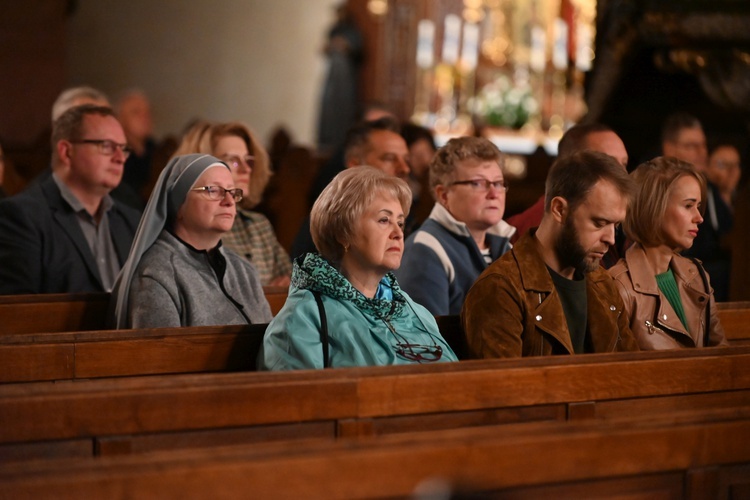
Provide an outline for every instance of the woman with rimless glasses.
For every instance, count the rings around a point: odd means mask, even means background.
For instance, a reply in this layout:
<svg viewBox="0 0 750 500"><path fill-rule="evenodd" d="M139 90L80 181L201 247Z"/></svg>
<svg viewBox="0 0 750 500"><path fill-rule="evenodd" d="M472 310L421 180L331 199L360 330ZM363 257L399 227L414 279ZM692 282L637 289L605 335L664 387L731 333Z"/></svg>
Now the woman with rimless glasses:
<svg viewBox="0 0 750 500"><path fill-rule="evenodd" d="M430 185L436 202L429 217L421 227L407 239L403 263L397 274L399 281L414 300L423 305L434 315L452 315L460 313L466 294L481 273L493 262L511 248L510 238L516 230L502 220L504 214L507 186L503 174L504 156L488 139L472 137L453 138L437 152L430 165Z"/></svg>
<svg viewBox="0 0 750 500"><path fill-rule="evenodd" d="M243 199L243 191L235 186L230 168L224 163L209 155L194 154L174 157L162 172L152 193L140 222L129 256L117 280L112 295L115 328L169 327L259 323L269 322L272 316L256 271L252 265L234 253L221 247L221 237L232 228L236 212L236 204Z"/></svg>
<svg viewBox="0 0 750 500"><path fill-rule="evenodd" d="M220 123L198 122L185 134L176 154L201 153L211 154L230 166L236 187L242 189L244 194L242 201L238 203L237 216L231 230L224 235L223 240L224 245L252 263L257 270L263 285L280 286L288 286L292 267L291 260L288 254L277 240L274 229L268 219L261 213L251 210L261 202L262 196L272 174L268 155L262 145L244 124L237 122Z"/></svg>
<svg viewBox="0 0 750 500"><path fill-rule="evenodd" d="M309 253L295 259L289 295L284 306L268 327L258 359L258 369L279 370L423 363L458 360L440 334L433 315L403 292L391 271L399 267L403 251L403 225L411 203L411 192L404 181L371 167L354 167L338 174L319 196L311 211L311 233L319 253Z"/></svg>

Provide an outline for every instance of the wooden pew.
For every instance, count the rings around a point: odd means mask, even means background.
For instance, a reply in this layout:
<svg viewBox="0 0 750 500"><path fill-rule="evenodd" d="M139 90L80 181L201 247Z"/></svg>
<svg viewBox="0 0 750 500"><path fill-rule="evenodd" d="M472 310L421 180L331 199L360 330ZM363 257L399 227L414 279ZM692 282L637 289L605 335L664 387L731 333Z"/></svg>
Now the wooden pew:
<svg viewBox="0 0 750 500"><path fill-rule="evenodd" d="M0 499L31 498L308 498L313 499L412 498L418 490L427 498L747 498L750 490L750 419L746 418L715 421L698 419L676 424L540 424L522 427L458 429L383 438L373 441L326 443L298 443L293 447L243 446L92 460L72 460L0 466Z"/></svg>
<svg viewBox="0 0 750 500"><path fill-rule="evenodd" d="M0 385L0 461L32 457L107 455L228 443L308 438L325 439L379 435L424 430L548 420L601 420L670 419L707 409L719 416L747 413L750 403L750 346L733 348L482 361L412 366L306 371L287 373L254 373L175 375L75 381L67 383L35 383Z"/></svg>
<svg viewBox="0 0 750 500"><path fill-rule="evenodd" d="M109 293L83 293L76 294L4 295L0 295L0 333L5 334L34 333L49 333L75 331L102 330L107 328L106 319L109 300ZM288 291L286 287L270 287L264 287L264 293L275 316L286 301Z"/></svg>
<svg viewBox="0 0 750 500"><path fill-rule="evenodd" d="M236 371L255 371L255 363L266 325L236 325L230 326L91 331L34 334L0 335L0 383L25 382L142 375ZM467 348L459 316L436 317L439 328L460 359L467 359ZM750 309L723 309L734 323L728 321L729 331L739 332L741 319L745 313L750 317ZM732 344L750 344L750 338L745 342L736 332ZM274 296L283 297L281 290Z"/></svg>
<svg viewBox="0 0 750 500"><path fill-rule="evenodd" d="M274 316L278 313L285 303L288 296L288 287L270 286L264 286L263 288L265 296L268 302Z"/></svg>
<svg viewBox="0 0 750 500"><path fill-rule="evenodd" d="M0 335L0 383L68 380L153 374L252 371L256 369L256 359L267 324L200 327L117 330L9 335Z"/></svg>
<svg viewBox="0 0 750 500"><path fill-rule="evenodd" d="M79 294L6 295L0 295L0 332L4 334L96 330L105 328L109 294L101 293L83 293Z"/></svg>
<svg viewBox="0 0 750 500"><path fill-rule="evenodd" d="M728 340L732 345L750 345L750 302L728 302L717 304L718 314Z"/></svg>

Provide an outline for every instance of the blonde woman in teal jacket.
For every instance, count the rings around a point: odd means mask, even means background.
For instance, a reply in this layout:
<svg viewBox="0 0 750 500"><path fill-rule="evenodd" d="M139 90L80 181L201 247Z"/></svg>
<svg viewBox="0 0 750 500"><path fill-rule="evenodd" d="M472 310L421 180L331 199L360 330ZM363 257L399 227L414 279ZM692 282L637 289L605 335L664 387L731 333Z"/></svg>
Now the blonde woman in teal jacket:
<svg viewBox="0 0 750 500"><path fill-rule="evenodd" d="M311 234L320 254L310 253L295 260L289 296L283 308L268 326L258 358L258 367L262 370L280 370L405 364L456 361L456 356L440 334L434 318L426 309L413 301L401 289L391 271L399 267L403 251L403 226L411 201L411 194L405 182L371 167L358 167L341 172L320 195L311 212Z"/></svg>

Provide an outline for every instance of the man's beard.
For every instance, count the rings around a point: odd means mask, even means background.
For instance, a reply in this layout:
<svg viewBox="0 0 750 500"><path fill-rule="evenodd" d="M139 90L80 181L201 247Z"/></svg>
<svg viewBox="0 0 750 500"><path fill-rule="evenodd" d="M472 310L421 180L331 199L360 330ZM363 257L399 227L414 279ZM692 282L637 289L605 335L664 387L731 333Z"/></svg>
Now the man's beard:
<svg viewBox="0 0 750 500"><path fill-rule="evenodd" d="M599 267L599 259L591 260L586 259L588 252L581 246L578 233L569 216L565 221L561 232L554 246L554 250L562 269L574 267L576 275L593 271Z"/></svg>

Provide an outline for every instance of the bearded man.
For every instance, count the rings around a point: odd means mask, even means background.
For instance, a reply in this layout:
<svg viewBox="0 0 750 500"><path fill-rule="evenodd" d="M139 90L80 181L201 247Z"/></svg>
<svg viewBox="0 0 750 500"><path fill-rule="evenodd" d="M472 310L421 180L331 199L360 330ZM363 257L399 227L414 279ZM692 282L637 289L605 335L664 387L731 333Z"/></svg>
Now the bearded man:
<svg viewBox="0 0 750 500"><path fill-rule="evenodd" d="M623 311L623 304L612 278L600 265L600 261L615 242L615 229L624 218L634 188L632 181L617 160L607 154L591 151L582 151L557 160L549 171L545 186L545 210L539 228L522 236L514 248L496 261L483 272L468 293L461 314L471 356L475 358L493 358L639 350Z"/></svg>

